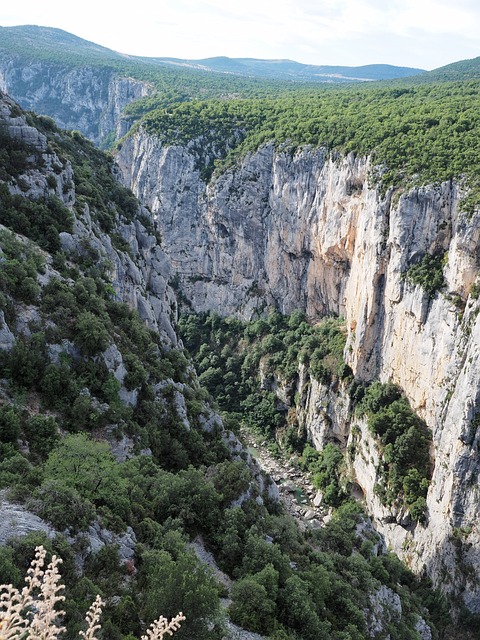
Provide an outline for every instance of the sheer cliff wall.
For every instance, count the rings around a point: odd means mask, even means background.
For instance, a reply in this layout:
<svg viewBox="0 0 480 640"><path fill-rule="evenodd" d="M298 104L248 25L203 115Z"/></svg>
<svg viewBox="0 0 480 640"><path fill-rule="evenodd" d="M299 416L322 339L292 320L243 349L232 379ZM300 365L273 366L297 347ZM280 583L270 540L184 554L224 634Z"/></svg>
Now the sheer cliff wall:
<svg viewBox="0 0 480 640"><path fill-rule="evenodd" d="M304 148L292 153L267 144L206 185L200 178L197 158L188 148L163 146L158 140L139 131L125 140L117 156L124 181L151 211L171 263L178 288L196 311L212 310L249 318L272 305L286 313L303 308L312 320L330 313L345 316L348 332L345 356L358 379L390 381L402 386L414 409L425 419L433 434L432 458L433 474L427 502L427 522L415 525L380 504L375 492L378 457L365 425L358 424L362 435L350 471L364 493L366 505L389 545L419 573L426 569L435 582L456 593L463 592L464 601L473 611L480 611L480 588L475 578L480 568L480 533L477 526L480 465L477 450L480 439L474 428L480 411L480 302L471 290L480 273L480 213L469 217L460 211L461 191L456 182L383 193L370 180L369 158L330 156L320 149ZM406 271L426 254L446 254L445 287L431 299L424 289L405 278ZM345 439L351 442L354 417L346 410L339 416ZM310 398L310 425L315 424L316 399Z"/></svg>
<svg viewBox="0 0 480 640"><path fill-rule="evenodd" d="M80 131L98 145L112 142L125 134L129 126L126 120L122 120L121 115L125 107L130 103L149 94L153 90L150 84L121 74L111 69L88 66L71 67L46 61L33 61L26 63L14 55L8 56L2 55L0 59L0 91L7 93L25 109L51 116L61 128Z"/></svg>

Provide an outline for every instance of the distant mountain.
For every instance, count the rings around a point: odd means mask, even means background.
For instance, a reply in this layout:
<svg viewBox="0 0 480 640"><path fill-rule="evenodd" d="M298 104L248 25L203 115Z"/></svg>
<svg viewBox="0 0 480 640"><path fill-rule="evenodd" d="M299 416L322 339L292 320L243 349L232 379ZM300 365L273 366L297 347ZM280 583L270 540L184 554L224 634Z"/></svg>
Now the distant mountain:
<svg viewBox="0 0 480 640"><path fill-rule="evenodd" d="M307 82L356 82L380 80L408 77L424 73L422 69L379 64L375 64L356 67L342 66L322 66L305 64L290 60L269 60L250 58L231 58L223 56L196 60L169 58L150 58L144 59L153 62L181 66L199 70L269 79L288 80Z"/></svg>
<svg viewBox="0 0 480 640"><path fill-rule="evenodd" d="M175 66L194 71L210 72L262 79L307 82L358 82L408 77L424 73L421 69L380 64L369 65L357 67L339 66L321 66L305 64L290 60L266 60L250 58L238 58L218 57L196 60L161 57L142 57L119 53L59 29L30 25L11 27L0 27L0 56L3 52L30 58L60 62L73 65L90 64L117 66L124 64L133 64L147 67L151 70L152 66L170 67Z"/></svg>
<svg viewBox="0 0 480 640"><path fill-rule="evenodd" d="M31 25L9 27L0 27L0 53L3 49L10 54L45 60L53 60L64 63L109 62L125 60L124 55L86 40L60 29Z"/></svg>

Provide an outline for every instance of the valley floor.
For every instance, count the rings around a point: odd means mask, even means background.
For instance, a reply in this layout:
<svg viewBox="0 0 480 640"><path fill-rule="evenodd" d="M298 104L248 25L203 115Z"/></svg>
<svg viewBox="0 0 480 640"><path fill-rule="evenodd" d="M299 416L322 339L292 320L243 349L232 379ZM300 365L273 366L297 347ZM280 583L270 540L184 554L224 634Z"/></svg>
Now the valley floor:
<svg viewBox="0 0 480 640"><path fill-rule="evenodd" d="M249 452L257 461L262 470L270 476L277 486L280 497L288 512L298 520L302 528L318 528L327 523L331 516L331 510L321 505L321 493L314 488L309 474L302 471L294 461L286 458L276 458L268 450L265 442L259 444L248 430L242 429L241 438L244 442Z"/></svg>

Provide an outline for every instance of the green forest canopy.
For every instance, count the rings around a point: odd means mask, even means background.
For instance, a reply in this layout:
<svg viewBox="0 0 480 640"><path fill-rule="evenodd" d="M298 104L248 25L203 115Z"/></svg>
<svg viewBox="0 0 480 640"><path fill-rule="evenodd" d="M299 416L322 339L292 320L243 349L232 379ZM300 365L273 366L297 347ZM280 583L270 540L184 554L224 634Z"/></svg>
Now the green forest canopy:
<svg viewBox="0 0 480 640"><path fill-rule="evenodd" d="M183 144L192 139L201 138L203 144L214 141L217 149L223 149L220 166L257 149L263 143L273 139L277 144L288 142L294 147L300 145L323 146L330 150L372 156L375 165L383 165L382 184L388 186L404 182L420 184L437 183L464 175L471 187L477 187L480 171L479 141L480 137L480 81L410 85L400 84L353 87L324 90L299 89L293 94L285 94L267 98L220 100L193 100L156 109L143 115L141 102L129 109L132 116L140 116L143 127L169 144ZM154 97L148 107L156 106Z"/></svg>
<svg viewBox="0 0 480 640"><path fill-rule="evenodd" d="M167 144L184 143L198 137L200 150L209 142L215 142L216 165L211 152L204 153L199 165L203 178L209 179L217 165L219 170L270 140L279 144L325 146L328 150L372 156L374 165L379 166L382 186L436 183L464 176L471 189L470 206L480 200L479 119L480 58L462 61L414 77L397 80L344 86L259 79L170 66L153 59L143 59L114 52L57 29L25 27L0 28L0 54L59 65L59 51L63 50L60 66L88 66L97 69L99 74L110 73L133 77L151 83L151 95L131 104L126 110L127 117L142 122L148 132L160 136Z"/></svg>

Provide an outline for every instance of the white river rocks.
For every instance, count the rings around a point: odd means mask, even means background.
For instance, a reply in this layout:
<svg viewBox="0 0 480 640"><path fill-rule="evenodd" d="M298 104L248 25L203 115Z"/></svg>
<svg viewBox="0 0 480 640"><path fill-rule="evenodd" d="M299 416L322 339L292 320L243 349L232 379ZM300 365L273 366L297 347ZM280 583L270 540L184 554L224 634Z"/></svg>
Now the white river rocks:
<svg viewBox="0 0 480 640"><path fill-rule="evenodd" d="M117 157L124 181L152 212L179 289L197 311L211 310L251 318L272 304L285 313L302 308L313 321L326 313L344 316L348 333L345 356L358 379L390 381L402 386L413 408L425 419L434 437L431 452L433 475L427 499L427 523L414 526L401 514L382 507L374 493L376 478L374 445L364 425L357 425L362 435L351 464L351 474L365 495L365 503L387 543L419 573L426 570L436 583L461 596L472 611L480 612L479 459L477 449L480 439L471 424L480 411L480 300L469 294L480 273L480 214L468 216L460 209L462 193L457 182L383 193L372 183L369 159L352 156L332 157L320 149L305 148L292 152L267 144L206 184L200 179L196 157L189 148L167 147L139 130L124 141ZM352 439L352 418L347 399L321 388L310 390L303 416L312 439L319 447L328 437L328 426L320 415L323 410L334 416L335 437L346 446ZM431 300L422 288L405 280L406 269L425 254L446 252L445 289Z"/></svg>

